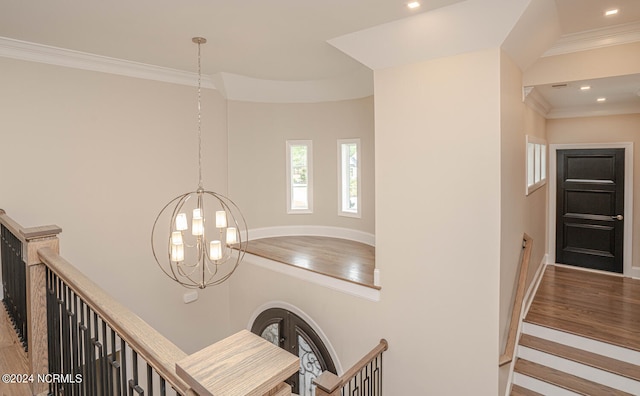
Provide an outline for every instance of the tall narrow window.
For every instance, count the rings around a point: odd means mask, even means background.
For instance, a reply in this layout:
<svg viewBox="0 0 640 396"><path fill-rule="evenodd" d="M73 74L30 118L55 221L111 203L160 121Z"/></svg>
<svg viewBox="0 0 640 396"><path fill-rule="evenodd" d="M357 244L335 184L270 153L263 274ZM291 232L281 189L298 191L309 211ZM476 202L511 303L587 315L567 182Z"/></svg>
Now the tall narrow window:
<svg viewBox="0 0 640 396"><path fill-rule="evenodd" d="M338 142L338 169L339 175L338 179L339 187L339 215L354 217L361 217L361 211L360 162L360 139L340 139Z"/></svg>
<svg viewBox="0 0 640 396"><path fill-rule="evenodd" d="M526 136L526 150L527 178L526 195L528 195L546 183L546 162L547 150L546 143L544 140L529 136Z"/></svg>
<svg viewBox="0 0 640 396"><path fill-rule="evenodd" d="M312 140L290 140L286 142L287 156L287 213L313 213L313 187L312 156Z"/></svg>

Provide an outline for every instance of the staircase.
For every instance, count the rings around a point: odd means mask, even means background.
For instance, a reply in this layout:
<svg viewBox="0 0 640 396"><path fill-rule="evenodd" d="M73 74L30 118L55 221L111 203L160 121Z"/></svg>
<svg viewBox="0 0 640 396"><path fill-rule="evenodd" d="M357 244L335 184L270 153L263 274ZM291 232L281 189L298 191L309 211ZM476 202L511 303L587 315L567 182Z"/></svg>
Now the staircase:
<svg viewBox="0 0 640 396"><path fill-rule="evenodd" d="M511 396L528 396L601 395L605 396L630 395L640 396L640 349L637 344L640 339L640 281L617 277L593 278L594 274L583 273L571 274L563 269L549 267L546 271L538 291L522 325L522 331L516 352L511 391Z"/></svg>
<svg viewBox="0 0 640 396"><path fill-rule="evenodd" d="M525 322L518 347L513 380L512 396L555 395L604 395L608 396L627 395L640 395L640 352L597 341L541 326Z"/></svg>

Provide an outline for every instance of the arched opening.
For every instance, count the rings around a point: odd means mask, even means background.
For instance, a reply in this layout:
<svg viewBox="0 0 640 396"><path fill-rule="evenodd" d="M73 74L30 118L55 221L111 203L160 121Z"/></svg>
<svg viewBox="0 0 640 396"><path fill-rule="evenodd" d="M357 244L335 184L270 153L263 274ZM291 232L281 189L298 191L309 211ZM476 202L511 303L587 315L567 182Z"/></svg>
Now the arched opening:
<svg viewBox="0 0 640 396"><path fill-rule="evenodd" d="M337 374L336 367L326 346L313 328L299 316L294 313L282 308L270 308L259 314L252 324L251 331L272 343L292 353L300 358L300 371L286 381L292 386L292 391L302 396L311 396L315 394L312 381L325 370Z"/></svg>

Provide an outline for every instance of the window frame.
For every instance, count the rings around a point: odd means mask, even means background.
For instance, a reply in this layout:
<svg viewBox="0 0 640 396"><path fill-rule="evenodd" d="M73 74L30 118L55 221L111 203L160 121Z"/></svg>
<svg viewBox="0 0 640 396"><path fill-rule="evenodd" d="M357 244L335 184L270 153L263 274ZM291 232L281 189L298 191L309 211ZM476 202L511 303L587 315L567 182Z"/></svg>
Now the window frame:
<svg viewBox="0 0 640 396"><path fill-rule="evenodd" d="M312 140L286 140L286 196L287 214L313 214L313 144ZM307 161L306 165L307 169L307 208L303 209L297 209L292 207L293 201L293 190L294 186L292 183L292 146L307 146Z"/></svg>
<svg viewBox="0 0 640 396"><path fill-rule="evenodd" d="M525 183L526 187L525 191L526 197L547 183L548 172L547 168L548 164L548 146L546 140L532 136L526 135L525 154Z"/></svg>
<svg viewBox="0 0 640 396"><path fill-rule="evenodd" d="M338 139L337 144L337 171L338 175L337 179L338 183L338 216L361 218L362 210L361 204L362 198L361 163L361 142L359 138L352 138L350 139ZM357 178L357 197L356 212L344 210L345 196L347 192L345 182L345 166L343 150L343 145L348 144L356 144Z"/></svg>

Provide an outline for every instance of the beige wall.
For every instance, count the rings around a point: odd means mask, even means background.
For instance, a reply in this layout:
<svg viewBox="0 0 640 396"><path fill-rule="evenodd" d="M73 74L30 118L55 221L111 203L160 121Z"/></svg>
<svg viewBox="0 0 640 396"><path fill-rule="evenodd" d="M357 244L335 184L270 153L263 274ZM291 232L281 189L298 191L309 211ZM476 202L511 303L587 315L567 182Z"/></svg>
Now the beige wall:
<svg viewBox="0 0 640 396"><path fill-rule="evenodd" d="M525 135L546 139L545 119L522 102L522 72L504 52L501 59L501 215L500 302L500 351L504 351L517 279L522 249L522 239L524 232L533 238L533 248L528 275L527 285L529 285L545 254L546 228L547 186L543 186L529 195L525 196L526 170ZM504 394L508 380L509 366L505 364L500 371L500 394Z"/></svg>
<svg viewBox="0 0 640 396"><path fill-rule="evenodd" d="M199 301L186 306L182 301L184 290L165 277L154 262L149 241L151 228L158 211L173 197L197 187L196 88L0 58L0 143L2 150L0 157L0 207L25 227L53 224L62 226L61 253L91 279L188 352L196 350L228 334L228 285L201 292ZM216 92L205 89L203 99L204 186L225 193L227 168L225 116L225 100Z"/></svg>
<svg viewBox="0 0 640 396"><path fill-rule="evenodd" d="M298 225L313 225L342 227L374 234L374 151L373 96L364 99L306 104L273 104L229 101L229 184L230 196L242 209L250 228ZM286 140L313 140L314 214L287 214L286 201ZM361 138L362 218L338 217L337 139Z"/></svg>
<svg viewBox="0 0 640 396"><path fill-rule="evenodd" d="M382 272L381 302L370 302L247 264L231 280L231 318L235 330L246 327L253 312L266 302L278 300L293 304L313 318L330 339L344 368L348 368L382 338L389 340L390 348L385 355L385 394L397 395L496 395L498 391L498 326L500 242L500 189L499 51L495 49L375 72L376 172L376 263Z"/></svg>
<svg viewBox="0 0 640 396"><path fill-rule="evenodd" d="M547 128L548 140L550 144L582 143L607 143L630 142L634 143L634 167L633 171L634 195L633 208L640 208L640 161L638 155L638 148L640 144L640 114L631 114L627 115L619 115L561 119L551 119L547 121ZM640 267L640 253L634 242L633 247L633 267ZM634 236L640 235L640 216L635 215L633 221L633 230Z"/></svg>

